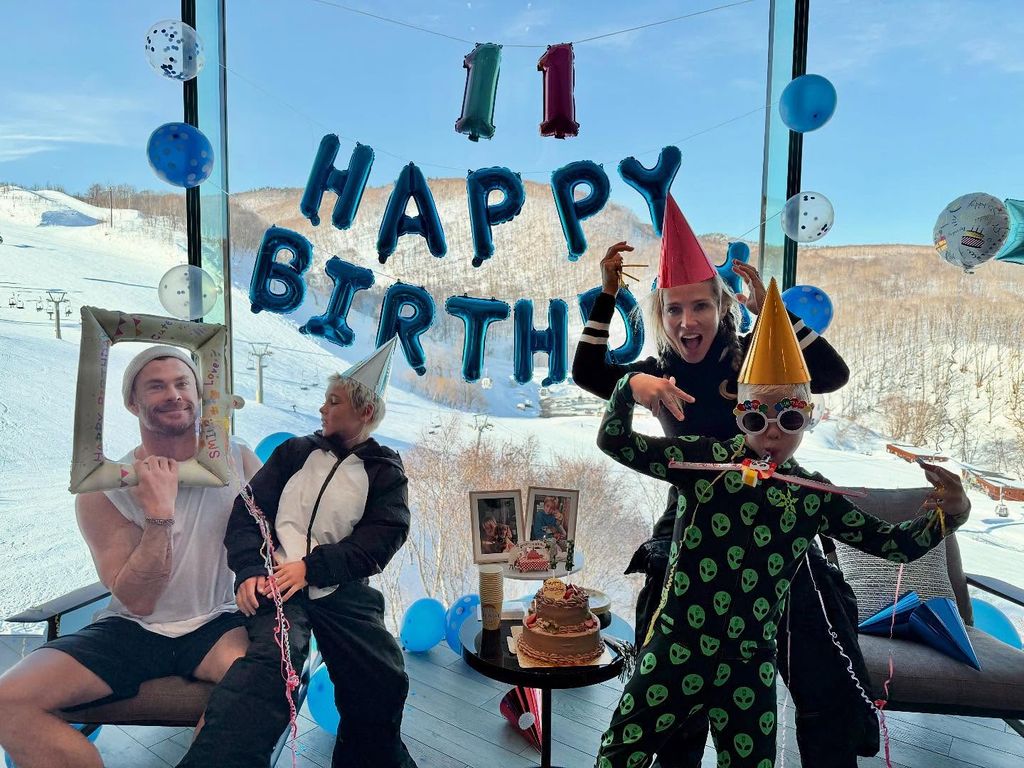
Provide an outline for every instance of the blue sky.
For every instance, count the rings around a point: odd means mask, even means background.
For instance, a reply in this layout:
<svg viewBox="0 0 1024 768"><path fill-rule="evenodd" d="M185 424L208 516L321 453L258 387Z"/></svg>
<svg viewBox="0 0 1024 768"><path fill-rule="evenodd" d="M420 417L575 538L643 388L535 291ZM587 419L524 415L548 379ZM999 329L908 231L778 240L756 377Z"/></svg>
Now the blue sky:
<svg viewBox="0 0 1024 768"><path fill-rule="evenodd" d="M723 0L585 2L446 0L428 3L391 0L351 4L459 38L504 43L493 140L474 143L454 131L466 78L461 59L473 46L370 19L312 0L228 0L228 72L231 189L303 185L319 138L329 131L370 144L378 152L370 183L390 184L403 163L413 159L430 176L464 176L466 169L505 165L535 181L546 182L552 170L574 159L601 161L611 176L613 199L644 213L643 201L614 173L618 161L632 154L649 166L665 144L679 143L684 162L672 190L697 231L742 234L758 225L764 113L755 112L689 140L682 139L764 106L769 0L756 0L733 8L576 46L576 104L581 136L564 141L539 137L542 85L536 62L546 45L623 29L722 4ZM1000 197L1023 197L1020 92L1024 82L1023 22L1010 0L859 0L813 3L808 69L831 78L839 92L839 109L829 125L805 137L804 187L828 195L836 209L836 228L822 243L928 242L935 217L947 202L966 192L985 191ZM52 1L8 4L4 10L5 45L0 50L0 179L23 184L57 183L79 191L94 182L162 188L148 167L144 149L149 133L162 122L181 119L180 84L161 78L147 66L141 48L146 25L178 14L179 2Z"/></svg>

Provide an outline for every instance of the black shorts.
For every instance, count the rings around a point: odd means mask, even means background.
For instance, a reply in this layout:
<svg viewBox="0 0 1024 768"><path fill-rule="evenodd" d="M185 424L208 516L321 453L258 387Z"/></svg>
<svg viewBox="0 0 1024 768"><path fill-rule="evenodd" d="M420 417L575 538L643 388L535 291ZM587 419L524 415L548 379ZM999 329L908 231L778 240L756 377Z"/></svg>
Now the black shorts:
<svg viewBox="0 0 1024 768"><path fill-rule="evenodd" d="M190 677L219 639L228 631L245 625L245 616L237 612L221 614L195 630L179 637L169 637L147 630L136 622L120 617L108 617L87 626L77 632L57 638L41 647L64 652L101 678L113 690L110 696L80 706L91 706L132 697L137 694L141 683L151 679L176 675Z"/></svg>

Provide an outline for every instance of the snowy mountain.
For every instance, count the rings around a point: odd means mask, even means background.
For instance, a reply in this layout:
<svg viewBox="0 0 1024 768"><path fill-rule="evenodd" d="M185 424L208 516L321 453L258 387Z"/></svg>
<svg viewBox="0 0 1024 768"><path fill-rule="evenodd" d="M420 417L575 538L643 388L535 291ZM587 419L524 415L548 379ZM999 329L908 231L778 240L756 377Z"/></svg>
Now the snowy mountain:
<svg viewBox="0 0 1024 768"><path fill-rule="evenodd" d="M8 186L0 191L0 260L0 432L0 547L4 553L5 590L0 595L0 617L94 581L96 572L75 524L72 496L67 491L80 333L78 310L83 305L161 315L156 286L162 274L185 261L184 235L134 211L115 210L114 227L109 226L109 212L56 192L34 192ZM369 354L375 336L376 316L354 313L350 317L357 343L347 350L300 335L297 328L309 315L320 311L310 301L292 316L249 312L246 287L232 286L235 333L235 389L248 403L236 416L236 432L252 446L272 432L307 433L317 428L325 376ZM487 355L492 388L472 385L478 393L477 412L487 413L494 428L486 438L517 442L536 439L544 456L579 455L611 472L620 471L596 450L597 416L536 419L536 408L517 409L526 399L537 405L536 388L510 385L511 355L497 350ZM885 453L881 436L862 440L857 453L837 448L844 438L837 421L825 421L805 439L799 458L839 484L911 487L924 484L921 470ZM1021 582L1020 556L1024 548L1024 510L1016 504L1008 521L991 517L993 501L974 493L975 514L961 539L967 569ZM452 413L460 414L465 436L476 438L472 417L431 400L413 386L404 360L397 360L386 418L378 433L384 442L404 451ZM138 427L120 405L120 377L134 345L124 344L113 347L106 391L105 445L107 456L121 456L136 443ZM265 404L254 403L255 372L246 368L249 341L269 343L274 353L264 374ZM55 321L46 314L45 290L56 286L66 292L73 313L60 318L63 339L55 338ZM483 272L492 282L466 288L499 288L516 261L510 244L498 245L503 269ZM654 434L660 431L653 418L640 416L637 429ZM514 281L499 293L507 299L525 295ZM430 266L444 270L469 259L464 256ZM554 395L576 396L574 388L555 388ZM456 361L461 353L461 336L449 353ZM401 253L385 267L400 272ZM374 217L372 202L359 216ZM422 588L412 580L405 584L410 591ZM427 359L444 345L434 342ZM431 259L421 253L401 258Z"/></svg>

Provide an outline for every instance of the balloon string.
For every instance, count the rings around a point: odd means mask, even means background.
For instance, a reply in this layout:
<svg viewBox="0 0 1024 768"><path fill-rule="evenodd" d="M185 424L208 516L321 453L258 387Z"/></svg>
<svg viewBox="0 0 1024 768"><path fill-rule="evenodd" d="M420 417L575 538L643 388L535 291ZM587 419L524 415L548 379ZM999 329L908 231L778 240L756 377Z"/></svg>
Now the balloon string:
<svg viewBox="0 0 1024 768"><path fill-rule="evenodd" d="M809 576L813 587L818 598L828 631L834 645L846 663L847 671L861 698L879 717L884 744L887 768L892 768L890 757L890 746L884 711L885 701L881 699L873 701L863 687L856 673L852 660L843 647L839 640L838 635L829 619L824 599L814 577L809 558L809 554L805 552L804 559L807 563ZM888 684L892 680L893 658L890 648L889 667L889 677L884 685L885 695L888 696ZM899 589L900 578L902 574L902 564L897 581L897 594Z"/></svg>
<svg viewBox="0 0 1024 768"><path fill-rule="evenodd" d="M885 758L887 768L892 768L891 759L890 742L884 709L888 702L890 686L894 677L894 655L891 642L894 636L896 616L896 606L899 600L905 565L901 563L897 573L896 585L891 617L887 666L889 675L883 684L883 696L875 702L880 716L880 722L883 738Z"/></svg>
<svg viewBox="0 0 1024 768"><path fill-rule="evenodd" d="M260 551L268 575L267 581L275 608L276 622L273 635L280 652L280 664L281 674L285 684L285 696L289 711L289 746L292 758L292 768L297 768L297 711L293 692L299 687L300 679L293 666L291 659L289 638L290 624L284 613L284 602L273 571L275 554L272 532L265 516L256 504L248 484L243 485L231 451L229 451L229 465L236 485L249 513L257 523L263 540Z"/></svg>
<svg viewBox="0 0 1024 768"><path fill-rule="evenodd" d="M222 63L220 68L262 93L277 103L287 108L312 126L324 131L338 135L340 139L353 143L359 143L356 138L340 134L336 130L272 93L253 79ZM733 116L708 127L667 143L671 145L681 144L763 111L768 107L761 105L755 108ZM416 164L422 167L430 167L457 172L461 175L466 173L466 167L454 166L428 161L421 161ZM392 158L404 164L410 162L410 158L406 155L393 152L375 145L374 151ZM551 170L520 170L516 172L522 176L549 175ZM661 151L662 146L635 153L638 158ZM618 160L608 160L599 164L617 165ZM762 222L751 229L748 233L761 226ZM209 179L202 184L211 184ZM771 107L777 106L773 103Z"/></svg>
<svg viewBox="0 0 1024 768"><path fill-rule="evenodd" d="M716 6L661 20L571 41L575 45L611 37L675 22L754 2L754 0L739 0L734 2ZM384 16L328 0L311 0L314 2L348 12L450 40L472 45L475 41L413 24L403 20ZM547 48L550 44L503 43L501 47L516 48L529 48L538 49Z"/></svg>
<svg viewBox="0 0 1024 768"><path fill-rule="evenodd" d="M250 487L247 485L241 489L240 494L250 514L258 524L264 542L261 552L268 575L267 581L275 608L277 622L274 631L274 639L279 648L281 673L285 683L285 696L289 710L289 738L293 768L297 768L297 710L292 692L298 688L300 681L291 662L289 638L290 623L285 616L282 596L273 571L274 557L274 546L269 524L261 510L257 506L252 496Z"/></svg>

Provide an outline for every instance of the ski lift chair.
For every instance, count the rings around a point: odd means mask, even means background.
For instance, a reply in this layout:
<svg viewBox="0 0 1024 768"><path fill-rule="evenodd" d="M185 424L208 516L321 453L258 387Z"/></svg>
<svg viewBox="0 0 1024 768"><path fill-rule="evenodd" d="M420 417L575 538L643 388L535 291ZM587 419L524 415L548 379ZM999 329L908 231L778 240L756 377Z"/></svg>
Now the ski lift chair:
<svg viewBox="0 0 1024 768"><path fill-rule="evenodd" d="M1004 500L1002 487L1000 485L998 502L995 508L995 513L998 517L1007 518L1009 517L1009 510L1007 505Z"/></svg>
<svg viewBox="0 0 1024 768"><path fill-rule="evenodd" d="M88 735L102 725L141 725L192 728L197 724L204 711L214 684L180 676L170 676L144 682L135 697L58 714L64 721L85 724L82 733ZM17 623L46 623L45 641L77 631L92 621L92 616L109 602L110 592L103 584L96 582L5 619ZM301 709L307 693L310 676L320 661L319 654L311 653L300 674L300 684L293 695L297 710ZM275 746L269 765L274 766L288 742L289 733L287 728Z"/></svg>
<svg viewBox="0 0 1024 768"><path fill-rule="evenodd" d="M994 718L1002 719L1019 735L1024 736L1024 653L972 626L973 614L968 587L972 587L1024 607L1024 589L1001 580L964 571L956 533L945 538L946 570L956 603L981 666L980 672L927 646L907 640L861 634L858 639L871 677L870 693L875 700L883 697L883 684L889 677L889 654L892 649L894 663L886 710ZM916 517L931 487L899 490L863 488L869 495L854 502L864 510L893 524ZM860 584L847 573L847 579L857 594L859 585L865 594L880 587ZM911 562L905 567L904 578L914 566ZM861 620L868 617L862 610ZM831 549L826 539L826 550ZM858 593L858 602L864 601Z"/></svg>

